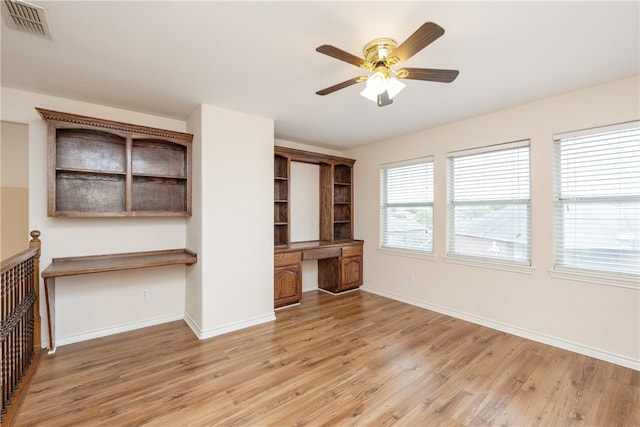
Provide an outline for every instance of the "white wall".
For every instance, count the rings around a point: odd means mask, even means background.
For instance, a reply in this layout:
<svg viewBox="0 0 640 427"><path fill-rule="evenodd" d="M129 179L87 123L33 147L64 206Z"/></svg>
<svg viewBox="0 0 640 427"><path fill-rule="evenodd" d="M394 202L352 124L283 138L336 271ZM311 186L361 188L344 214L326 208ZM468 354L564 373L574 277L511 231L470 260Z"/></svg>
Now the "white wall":
<svg viewBox="0 0 640 427"><path fill-rule="evenodd" d="M291 162L290 168L289 191L290 234L292 242L319 240L319 176L320 172L319 165L297 162Z"/></svg>
<svg viewBox="0 0 640 427"><path fill-rule="evenodd" d="M188 245L200 248L198 267L187 275L186 308L185 320L201 339L275 319L273 305L273 121L208 105L201 105L188 121L191 130L196 136L194 151L194 213L187 225Z"/></svg>
<svg viewBox="0 0 640 427"><path fill-rule="evenodd" d="M29 128L29 229L40 229L42 245L41 270L50 264L51 258L57 257L178 248L185 247L185 218L47 218L47 135L46 124L36 111L36 107L178 131L185 131L185 122L92 104L6 88L2 88L1 120L27 124ZM56 344L61 345L121 331L182 318L184 314L185 266L171 266L134 271L105 273L56 279ZM41 308L43 347L48 345L44 296L41 283ZM139 294L143 288L149 291L149 299L142 299Z"/></svg>
<svg viewBox="0 0 640 427"><path fill-rule="evenodd" d="M548 274L553 267L552 241L553 237L553 134L634 120L640 117L638 97L640 79L632 78L501 111L357 148L348 153L357 159L355 166L355 236L364 240L364 289L387 296L509 332L625 365L640 369L640 290L554 278ZM531 139L532 255L532 269L528 272L514 272L446 262L446 154L451 151L514 141ZM420 157L434 154L435 181L434 220L434 260L427 260L379 253L379 167L384 163ZM411 272L415 275L415 283L410 285L408 277Z"/></svg>
<svg viewBox="0 0 640 427"><path fill-rule="evenodd" d="M290 168L289 191L289 214L290 238L292 242L319 240L319 176L320 172L319 165L297 162L291 162ZM302 288L304 292L318 288L318 260L304 260L302 264Z"/></svg>

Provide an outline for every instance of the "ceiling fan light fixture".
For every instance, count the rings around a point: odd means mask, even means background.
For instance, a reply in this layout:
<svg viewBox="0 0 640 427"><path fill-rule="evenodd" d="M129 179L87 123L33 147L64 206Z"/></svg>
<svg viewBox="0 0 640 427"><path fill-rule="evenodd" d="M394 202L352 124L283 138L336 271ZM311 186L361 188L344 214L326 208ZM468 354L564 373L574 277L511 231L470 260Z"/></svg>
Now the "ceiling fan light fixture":
<svg viewBox="0 0 640 427"><path fill-rule="evenodd" d="M373 71L367 79L365 89L360 94L370 101L378 103L379 99L378 96L386 92L389 99L393 99L406 85L398 80L398 79L392 76L388 68L380 66L373 70Z"/></svg>
<svg viewBox="0 0 640 427"><path fill-rule="evenodd" d="M367 79L366 84L367 88L370 88L370 90L375 92L376 95L384 92L387 88L388 81L389 77L389 71L384 67L376 67Z"/></svg>
<svg viewBox="0 0 640 427"><path fill-rule="evenodd" d="M406 84L403 83L394 77L390 77L388 80L387 87L387 91L390 99L392 99L406 87Z"/></svg>
<svg viewBox="0 0 640 427"><path fill-rule="evenodd" d="M405 68L395 69L414 55L432 43L444 34L444 29L433 22L425 22L400 45L394 39L384 38L374 39L365 46L363 51L364 59L331 45L320 45L316 51L368 71L368 75L354 78L316 92L319 95L326 95L355 84L366 81L365 88L359 93L364 97L376 103L381 107L391 104L391 100L406 86L401 80L406 79L450 83L458 76L459 70L419 68Z"/></svg>
<svg viewBox="0 0 640 427"><path fill-rule="evenodd" d="M365 89L360 92L360 95L369 100L377 103L378 92L377 94L373 89L368 86L365 86Z"/></svg>

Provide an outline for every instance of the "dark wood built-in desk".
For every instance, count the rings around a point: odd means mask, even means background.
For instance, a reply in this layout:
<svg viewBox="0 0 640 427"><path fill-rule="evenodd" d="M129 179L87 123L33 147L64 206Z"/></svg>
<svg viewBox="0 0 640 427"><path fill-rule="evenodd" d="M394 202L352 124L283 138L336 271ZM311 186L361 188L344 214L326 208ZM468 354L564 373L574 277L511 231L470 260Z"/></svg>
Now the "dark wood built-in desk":
<svg viewBox="0 0 640 427"><path fill-rule="evenodd" d="M59 258L54 258L51 263L41 274L44 280L49 338L49 352L55 351L55 278L59 277L79 275L94 273L118 271L180 264L191 265L197 262L197 257L196 253L186 249L167 250L127 253Z"/></svg>
<svg viewBox="0 0 640 427"><path fill-rule="evenodd" d="M362 259L363 241L358 240L329 241L319 241L297 242L286 245L278 245L274 247L274 307L279 307L297 303L302 298L302 261L318 259L318 287L332 293L338 293L357 288L362 284Z"/></svg>

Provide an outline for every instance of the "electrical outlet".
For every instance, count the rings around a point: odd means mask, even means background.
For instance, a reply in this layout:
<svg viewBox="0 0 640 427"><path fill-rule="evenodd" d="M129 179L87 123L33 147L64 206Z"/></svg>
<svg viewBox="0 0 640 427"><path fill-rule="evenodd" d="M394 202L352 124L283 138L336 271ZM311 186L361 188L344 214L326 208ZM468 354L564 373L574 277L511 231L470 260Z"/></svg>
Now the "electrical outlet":
<svg viewBox="0 0 640 427"><path fill-rule="evenodd" d="M148 299L149 297L149 291L146 289L142 289L140 295L142 299Z"/></svg>
<svg viewBox="0 0 640 427"><path fill-rule="evenodd" d="M408 280L410 284L414 284L415 282L415 277L414 273L410 273L408 276Z"/></svg>

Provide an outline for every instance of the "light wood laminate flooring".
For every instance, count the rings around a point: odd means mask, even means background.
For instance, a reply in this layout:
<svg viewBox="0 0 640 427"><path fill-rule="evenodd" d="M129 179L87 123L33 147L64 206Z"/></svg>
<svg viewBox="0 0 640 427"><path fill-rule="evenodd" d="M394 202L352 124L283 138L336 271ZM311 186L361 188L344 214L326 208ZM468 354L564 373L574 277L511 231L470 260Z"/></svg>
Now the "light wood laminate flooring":
<svg viewBox="0 0 640 427"><path fill-rule="evenodd" d="M201 341L180 321L60 347L55 355L44 356L16 421L17 426L207 426L211 425L284 426L291 425L418 426L640 426L640 372L528 340L361 291L336 296L314 291L305 293L301 305L276 312L276 321Z"/></svg>

